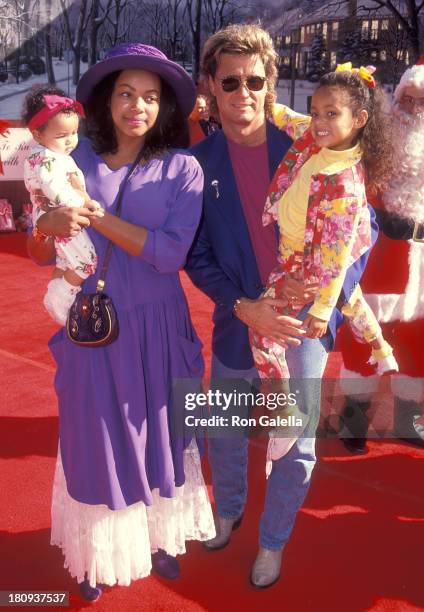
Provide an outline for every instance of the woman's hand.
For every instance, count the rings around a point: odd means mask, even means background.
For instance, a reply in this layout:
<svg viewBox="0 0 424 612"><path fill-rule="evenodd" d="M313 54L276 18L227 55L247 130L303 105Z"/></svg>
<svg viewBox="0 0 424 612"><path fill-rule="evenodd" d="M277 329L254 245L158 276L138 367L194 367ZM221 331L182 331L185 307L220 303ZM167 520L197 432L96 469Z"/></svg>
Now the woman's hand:
<svg viewBox="0 0 424 612"><path fill-rule="evenodd" d="M304 324L304 328L309 338L320 338L324 336L327 331L328 326L328 322L317 318L309 314L305 317Z"/></svg>
<svg viewBox="0 0 424 612"><path fill-rule="evenodd" d="M90 218L99 217L104 215L104 210L85 207L78 208L58 207L42 215L37 222L37 226L40 231L47 235L66 237L71 237L75 236L80 232L82 228L90 226Z"/></svg>
<svg viewBox="0 0 424 612"><path fill-rule="evenodd" d="M286 315L280 315L277 310L286 306L286 301L266 297L255 300L250 300L246 298L242 298L238 304L236 313L237 317L252 329L252 331L268 338L276 342L286 349L290 346L297 346L301 344L299 337L306 335L302 321Z"/></svg>
<svg viewBox="0 0 424 612"><path fill-rule="evenodd" d="M318 283L306 285L288 276L285 279L282 289L282 293L287 299L290 305L294 310L301 309L304 305L313 301L317 292L319 287Z"/></svg>
<svg viewBox="0 0 424 612"><path fill-rule="evenodd" d="M96 218L100 218L104 217L105 211L102 207L100 203L90 198L91 199L88 199L84 205L84 207L91 211L93 213L97 213L94 215Z"/></svg>

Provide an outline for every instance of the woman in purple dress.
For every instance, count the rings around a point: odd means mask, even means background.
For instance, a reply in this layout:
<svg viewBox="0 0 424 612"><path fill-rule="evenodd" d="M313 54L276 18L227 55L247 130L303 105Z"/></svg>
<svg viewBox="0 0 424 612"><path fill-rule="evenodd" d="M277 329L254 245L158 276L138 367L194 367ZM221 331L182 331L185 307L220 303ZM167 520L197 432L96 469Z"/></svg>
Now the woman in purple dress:
<svg viewBox="0 0 424 612"><path fill-rule="evenodd" d="M148 575L152 567L166 577L176 577L179 570L175 555L185 553L185 539L209 540L215 534L210 506L201 472L196 442L175 434L172 422L183 412L172 399L175 379L201 379L203 368L200 342L192 326L179 276L201 215L203 174L195 158L177 147L186 145L186 120L196 100L192 80L182 68L151 46L127 43L117 47L84 74L77 88L77 98L86 105L88 140L82 140L73 157L84 174L88 193L104 207L105 215L101 219L86 209L57 209L43 216L29 241L29 252L42 264L53 254L53 235L72 235L86 225L99 258L98 271L84 282L83 292L94 292L108 240L114 243L105 289L117 308L120 331L117 341L103 348L82 348L70 342L63 328L54 335L49 344L57 364L55 386L59 402L60 444L53 491L51 541L62 548L67 569L79 582L82 595L91 600L99 598L103 584L129 585L131 581ZM121 219L114 215L118 190L141 148L144 156L124 192Z"/></svg>

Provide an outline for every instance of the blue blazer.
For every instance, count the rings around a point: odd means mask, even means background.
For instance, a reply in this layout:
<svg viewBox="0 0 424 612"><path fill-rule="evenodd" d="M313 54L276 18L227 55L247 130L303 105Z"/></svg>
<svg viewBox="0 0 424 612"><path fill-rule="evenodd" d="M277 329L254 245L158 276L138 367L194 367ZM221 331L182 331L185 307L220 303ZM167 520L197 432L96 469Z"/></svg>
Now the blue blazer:
<svg viewBox="0 0 424 612"><path fill-rule="evenodd" d="M200 163L204 173L203 215L196 237L187 259L185 269L194 284L213 300L215 307L213 317L214 325L212 343L213 352L226 367L238 370L250 369L254 364L249 342L247 326L234 316L233 307L235 300L242 297L257 299L264 289L260 278L229 155L226 137L221 129L190 149ZM267 121L267 137L270 177L274 175L278 165L292 143L292 138ZM343 302L350 297L363 272L369 253L365 253L347 272L343 288ZM344 320L339 310L335 309L329 323L329 331L333 345L337 326ZM373 242L377 239L378 228L375 222L375 215L372 211L373 231Z"/></svg>

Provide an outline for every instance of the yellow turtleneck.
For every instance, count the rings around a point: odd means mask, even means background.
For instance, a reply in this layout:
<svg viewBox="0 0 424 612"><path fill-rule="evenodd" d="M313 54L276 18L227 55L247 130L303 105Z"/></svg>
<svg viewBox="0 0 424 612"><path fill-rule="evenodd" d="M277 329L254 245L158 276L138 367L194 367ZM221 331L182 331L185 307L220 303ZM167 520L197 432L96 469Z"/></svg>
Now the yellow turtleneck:
<svg viewBox="0 0 424 612"><path fill-rule="evenodd" d="M309 159L301 168L292 184L283 195L279 203L278 214L278 220L281 238L280 246L300 251L304 249L304 236L309 195L311 190L311 184L312 176L319 173L330 174L335 174L355 164L361 156L361 150L359 142L352 148L341 151L323 148Z"/></svg>

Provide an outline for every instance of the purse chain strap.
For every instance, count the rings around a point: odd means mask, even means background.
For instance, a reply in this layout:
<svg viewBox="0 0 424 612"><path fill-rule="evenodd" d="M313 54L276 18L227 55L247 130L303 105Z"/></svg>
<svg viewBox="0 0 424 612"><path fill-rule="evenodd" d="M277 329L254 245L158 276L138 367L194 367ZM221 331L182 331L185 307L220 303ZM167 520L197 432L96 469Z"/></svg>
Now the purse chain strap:
<svg viewBox="0 0 424 612"><path fill-rule="evenodd" d="M142 157L142 151L140 151L131 167L126 175L119 191L117 203L115 212L115 216L120 217L122 206L122 202L125 188L140 162ZM113 242L109 239L106 249L103 265L97 282L96 291L98 293L102 293L104 289L106 277L113 249Z"/></svg>

